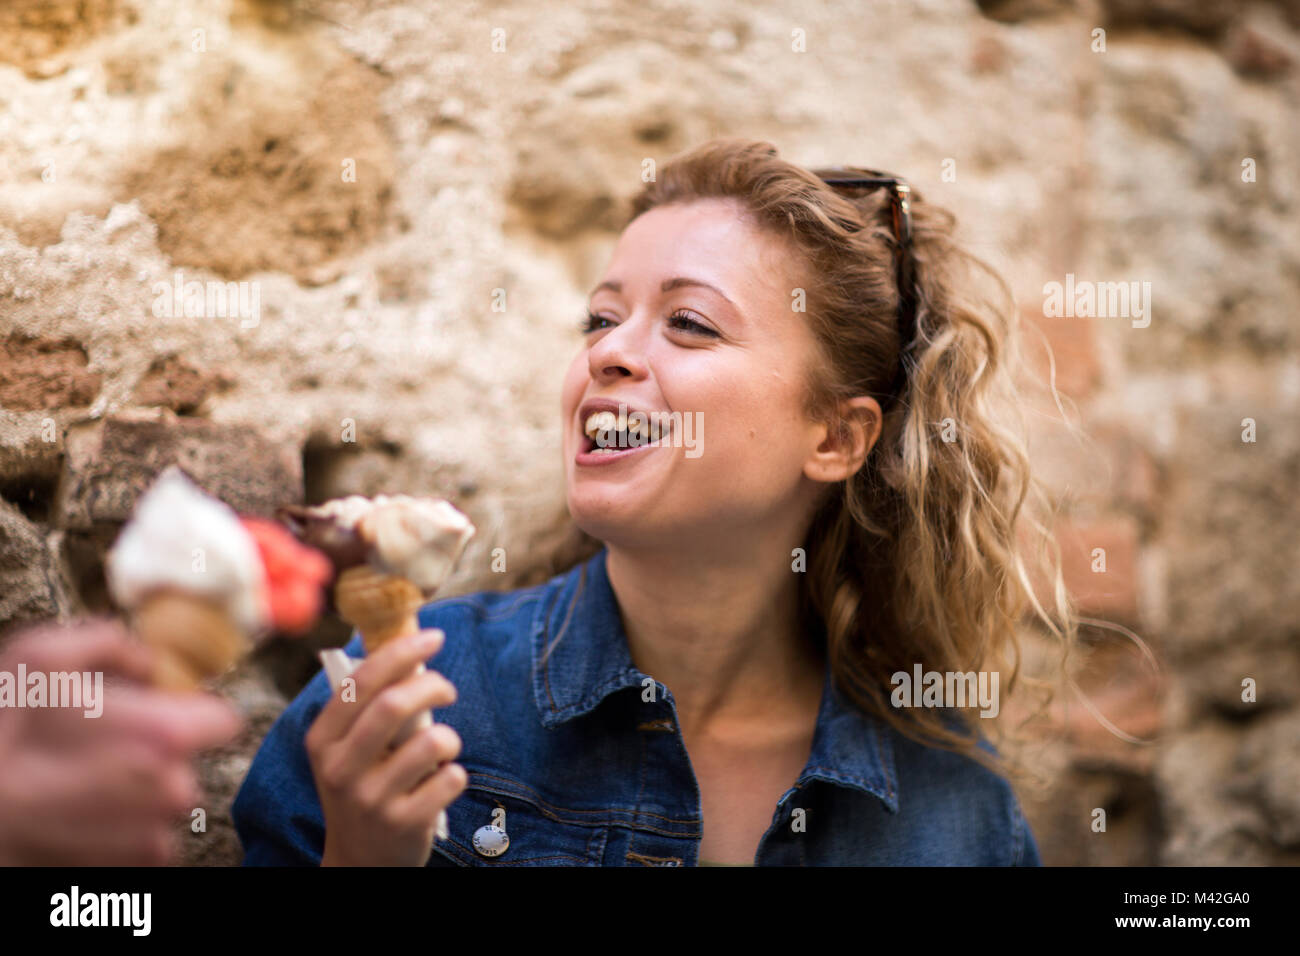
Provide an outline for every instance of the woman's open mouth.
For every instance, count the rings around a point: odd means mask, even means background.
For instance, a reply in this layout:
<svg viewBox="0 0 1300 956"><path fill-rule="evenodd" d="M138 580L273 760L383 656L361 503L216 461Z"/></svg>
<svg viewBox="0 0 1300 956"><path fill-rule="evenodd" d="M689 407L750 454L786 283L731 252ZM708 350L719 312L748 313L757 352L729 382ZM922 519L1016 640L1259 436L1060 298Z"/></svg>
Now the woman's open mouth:
<svg viewBox="0 0 1300 956"><path fill-rule="evenodd" d="M648 448L665 445L672 432L672 420L666 416L660 419L645 413L634 413L623 417L611 410L597 410L587 414L574 462L581 465L606 464L632 456Z"/></svg>

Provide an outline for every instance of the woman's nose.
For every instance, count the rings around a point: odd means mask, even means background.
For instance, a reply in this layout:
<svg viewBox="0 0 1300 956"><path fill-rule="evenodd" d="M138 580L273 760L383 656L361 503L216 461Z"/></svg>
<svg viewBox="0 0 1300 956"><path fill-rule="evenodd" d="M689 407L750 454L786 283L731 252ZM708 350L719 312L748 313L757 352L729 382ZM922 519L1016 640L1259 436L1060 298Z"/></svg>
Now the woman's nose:
<svg viewBox="0 0 1300 956"><path fill-rule="evenodd" d="M588 354L590 374L595 381L630 377L637 378L645 376L644 347L632 320L628 320L607 332L590 349Z"/></svg>

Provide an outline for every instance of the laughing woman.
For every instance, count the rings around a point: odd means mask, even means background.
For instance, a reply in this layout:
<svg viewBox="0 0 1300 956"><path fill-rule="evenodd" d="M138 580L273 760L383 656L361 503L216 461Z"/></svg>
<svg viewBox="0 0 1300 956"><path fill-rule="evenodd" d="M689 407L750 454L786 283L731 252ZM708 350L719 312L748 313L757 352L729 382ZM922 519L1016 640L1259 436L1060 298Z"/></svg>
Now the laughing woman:
<svg viewBox="0 0 1300 956"><path fill-rule="evenodd" d="M640 193L583 322L585 340L564 380L561 421L569 514L599 550L541 586L434 601L420 611L423 633L389 644L358 670L355 702L334 697L319 674L278 720L258 753L233 809L248 864L565 865L1035 865L1041 861L998 751L983 732L997 701L957 700L904 687L897 673L980 674L980 686L1006 694L1017 682L1016 628L1029 608L1068 649L1076 628L1062 588L1048 610L1031 596L1031 569L1020 552L1032 484L1022 444L1004 418L1014 411L1015 314L1006 285L952 242L953 219L891 177L858 169L808 170L780 159L768 143L722 139L670 161ZM393 750L387 744L414 712L433 708L435 725ZM446 807L450 836L433 841L435 818ZM1041 571L1059 585L1059 567L1049 562ZM438 672L412 674L427 659Z"/></svg>

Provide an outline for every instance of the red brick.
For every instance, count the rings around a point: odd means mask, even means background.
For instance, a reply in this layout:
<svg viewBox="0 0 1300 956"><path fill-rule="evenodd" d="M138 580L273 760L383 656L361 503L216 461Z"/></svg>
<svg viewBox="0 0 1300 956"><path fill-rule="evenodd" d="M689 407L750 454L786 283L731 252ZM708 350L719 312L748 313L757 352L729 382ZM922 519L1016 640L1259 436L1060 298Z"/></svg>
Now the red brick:
<svg viewBox="0 0 1300 956"><path fill-rule="evenodd" d="M1108 764L1139 773L1151 769L1154 749L1146 744L1159 736L1165 726L1164 713L1170 678L1163 669L1154 669L1134 643L1118 632L1090 627L1083 631L1081 645L1070 658L1069 672L1078 688L1078 693L1051 671L1037 675L1052 682L1057 689L1050 705L1033 722L1035 739L1059 741L1072 763ZM1007 699L1001 717L1013 727L1030 718L1038 702L1032 695L1019 693ZM1079 692L1118 733L1113 732L1080 700ZM1042 660L1058 660L1054 651L1044 653ZM1052 643L1043 638L1045 648Z"/></svg>
<svg viewBox="0 0 1300 956"><path fill-rule="evenodd" d="M1132 623L1137 620L1138 602L1137 564L1139 537L1136 520L1125 516L1110 516L1091 523L1063 521L1056 528L1057 540L1061 550L1062 572L1066 588L1077 604L1080 613L1115 620L1119 623ZM1105 550L1105 572L1092 571L1093 550L1098 548Z"/></svg>
<svg viewBox="0 0 1300 956"><path fill-rule="evenodd" d="M1094 320L1080 317L1045 317L1041 302L1024 307L1022 315L1025 326L1022 333L1023 351L1027 371L1039 378L1046 390L1050 368L1046 346L1050 346L1055 362L1056 387L1064 395L1078 399L1089 395L1100 379L1100 365L1096 348Z"/></svg>
<svg viewBox="0 0 1300 956"><path fill-rule="evenodd" d="M1143 657L1139 648L1123 636L1112 632L1093 632L1103 644L1087 651L1087 662L1073 673L1081 691L1096 710L1120 732L1143 741L1153 740L1162 730L1165 680ZM1061 708L1067 737L1076 756L1097 758L1116 757L1130 764L1152 756L1151 748L1124 740L1101 723L1077 697Z"/></svg>
<svg viewBox="0 0 1300 956"><path fill-rule="evenodd" d="M155 412L124 414L69 429L66 440L66 459L55 507L55 524L66 529L85 530L128 519L137 498L166 466L177 463L205 490L243 513L270 516L279 505L303 501L303 475L300 449L293 445L273 442L246 425L217 423L201 419L181 418L163 408Z"/></svg>
<svg viewBox="0 0 1300 956"><path fill-rule="evenodd" d="M135 403L144 406L163 406L183 415L193 413L200 407L208 395L226 385L229 380L220 374L196 368L176 354L156 358L136 386L133 397Z"/></svg>
<svg viewBox="0 0 1300 956"><path fill-rule="evenodd" d="M74 340L24 336L15 332L0 342L0 406L10 410L51 410L63 408L88 406L98 394L101 382L100 374L88 370L88 359L84 348Z"/></svg>

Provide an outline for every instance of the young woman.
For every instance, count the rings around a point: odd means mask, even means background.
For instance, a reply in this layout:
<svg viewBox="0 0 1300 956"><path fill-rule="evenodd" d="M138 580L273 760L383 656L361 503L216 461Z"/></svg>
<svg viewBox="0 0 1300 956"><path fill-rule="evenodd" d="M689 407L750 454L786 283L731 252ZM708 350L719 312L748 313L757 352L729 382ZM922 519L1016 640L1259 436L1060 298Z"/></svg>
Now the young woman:
<svg viewBox="0 0 1300 956"><path fill-rule="evenodd" d="M319 674L271 729L233 808L248 863L460 865L1037 865L1038 849L984 728L998 701L953 700L955 686L1010 691L1016 626L1028 606L1068 645L1075 630L1062 588L1050 613L1034 599L1021 550L1022 505L1032 486L1022 445L1004 419L1013 406L1014 311L1006 285L952 243L953 218L890 177L859 170L810 171L782 160L766 142L715 140L667 164L643 190L589 306L582 346L564 380L561 421L569 514L600 550L536 588L434 601L420 613L424 633L390 644L358 670L355 702L334 697ZM436 725L393 750L388 743L414 712L433 707ZM943 685L931 695L902 682L934 671ZM433 841L435 818L446 807L450 835ZM412 677L414 665L435 655L438 671Z"/></svg>

